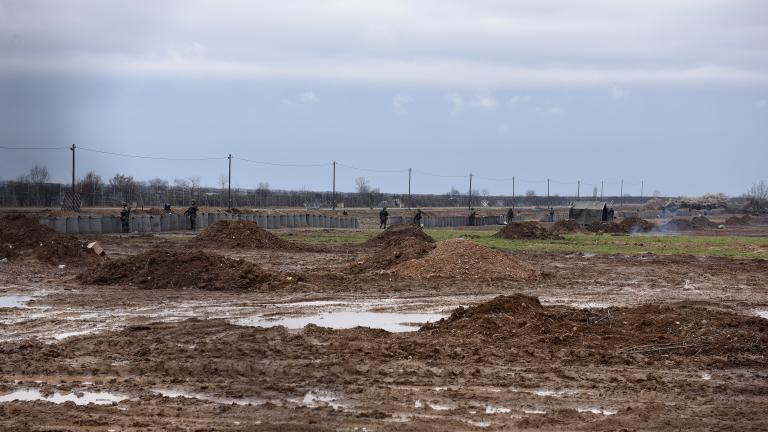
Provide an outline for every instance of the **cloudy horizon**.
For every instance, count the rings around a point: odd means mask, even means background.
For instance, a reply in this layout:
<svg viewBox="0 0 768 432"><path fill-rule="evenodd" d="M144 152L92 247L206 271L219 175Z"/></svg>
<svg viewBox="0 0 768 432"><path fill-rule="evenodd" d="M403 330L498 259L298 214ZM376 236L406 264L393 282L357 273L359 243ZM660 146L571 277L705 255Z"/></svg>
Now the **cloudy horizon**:
<svg viewBox="0 0 768 432"><path fill-rule="evenodd" d="M352 191L355 177L363 176L386 193L407 190L407 168L414 168L414 193L446 193L452 186L464 191L469 173L476 174L476 188L509 195L512 175L519 179L518 192L533 189L542 194L550 177L552 194L574 195L576 182L611 185L606 194L616 195L622 178L627 193L639 196L639 182L645 181L645 194L696 195L715 191L740 196L754 181L765 180L768 145L768 4L746 0L555 1L375 2L325 1L266 2L158 1L149 7L134 2L5 0L0 7L0 147L81 147L134 155L183 158L235 156L233 186L254 187L261 181L282 189L330 190L330 161L339 160L337 188ZM77 175L93 170L106 179L119 172L141 179L198 176L211 187L226 170L226 161L148 161L80 150ZM54 181L69 181L69 150L1 150L0 179L11 180L37 163L48 166ZM256 164L242 159L288 165Z"/></svg>

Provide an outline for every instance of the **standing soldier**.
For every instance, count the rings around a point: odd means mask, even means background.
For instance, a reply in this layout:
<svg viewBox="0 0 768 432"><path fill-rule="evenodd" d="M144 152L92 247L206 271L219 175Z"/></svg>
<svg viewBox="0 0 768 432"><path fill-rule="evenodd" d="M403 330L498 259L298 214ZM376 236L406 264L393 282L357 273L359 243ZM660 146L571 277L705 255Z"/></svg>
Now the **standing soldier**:
<svg viewBox="0 0 768 432"><path fill-rule="evenodd" d="M130 233L130 208L128 207L126 202L122 202L122 208L120 214L120 219L122 227L122 233Z"/></svg>
<svg viewBox="0 0 768 432"><path fill-rule="evenodd" d="M386 207L383 207L381 211L379 212L380 224L380 229L386 229L386 226L388 218L388 213Z"/></svg>
<svg viewBox="0 0 768 432"><path fill-rule="evenodd" d="M191 200L191 205L183 214L189 216L190 220L190 222L191 230L195 230L196 226L196 216L198 209L196 205L196 200Z"/></svg>
<svg viewBox="0 0 768 432"><path fill-rule="evenodd" d="M506 214L506 219L507 223L511 223L513 221L514 217L514 212L513 208L509 208Z"/></svg>
<svg viewBox="0 0 768 432"><path fill-rule="evenodd" d="M554 222L554 213L555 213L553 208L551 206L549 209L549 218L550 222Z"/></svg>
<svg viewBox="0 0 768 432"><path fill-rule="evenodd" d="M471 212L469 216L469 224L470 226L474 226L475 224L477 213L474 208L471 208Z"/></svg>
<svg viewBox="0 0 768 432"><path fill-rule="evenodd" d="M422 215L422 211L419 209L417 209L416 213L413 220L415 225L417 226L421 226Z"/></svg>

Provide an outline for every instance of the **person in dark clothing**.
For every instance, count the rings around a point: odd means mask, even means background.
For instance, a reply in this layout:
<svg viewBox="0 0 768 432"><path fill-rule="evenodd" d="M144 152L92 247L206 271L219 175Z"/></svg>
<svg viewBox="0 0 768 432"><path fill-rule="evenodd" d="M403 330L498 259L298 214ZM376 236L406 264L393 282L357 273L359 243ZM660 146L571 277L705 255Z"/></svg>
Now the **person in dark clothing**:
<svg viewBox="0 0 768 432"><path fill-rule="evenodd" d="M514 218L514 210L511 208L509 208L506 214L506 221L507 223L511 223Z"/></svg>
<svg viewBox="0 0 768 432"><path fill-rule="evenodd" d="M416 213L413 219L415 225L417 226L421 226L422 215L422 211L419 209L417 209Z"/></svg>
<svg viewBox="0 0 768 432"><path fill-rule="evenodd" d="M130 233L130 208L128 207L126 202L122 202L122 208L120 214L120 220L122 228L123 233Z"/></svg>
<svg viewBox="0 0 768 432"><path fill-rule="evenodd" d="M189 216L190 220L190 224L191 230L195 230L196 228L196 218L198 210L198 208L196 205L196 200L192 200L191 202L191 206L184 212L184 215Z"/></svg>
<svg viewBox="0 0 768 432"><path fill-rule="evenodd" d="M475 225L477 214L473 207L469 216L469 226L475 226Z"/></svg>
<svg viewBox="0 0 768 432"><path fill-rule="evenodd" d="M164 206L164 212L167 214L172 214L171 205L169 203L165 203Z"/></svg>
<svg viewBox="0 0 768 432"><path fill-rule="evenodd" d="M383 207L381 211L379 212L380 224L380 229L386 229L386 228L388 217L387 207Z"/></svg>
<svg viewBox="0 0 768 432"><path fill-rule="evenodd" d="M554 215L555 213L553 208L551 207L550 206L549 216L549 220L550 222L554 222Z"/></svg>

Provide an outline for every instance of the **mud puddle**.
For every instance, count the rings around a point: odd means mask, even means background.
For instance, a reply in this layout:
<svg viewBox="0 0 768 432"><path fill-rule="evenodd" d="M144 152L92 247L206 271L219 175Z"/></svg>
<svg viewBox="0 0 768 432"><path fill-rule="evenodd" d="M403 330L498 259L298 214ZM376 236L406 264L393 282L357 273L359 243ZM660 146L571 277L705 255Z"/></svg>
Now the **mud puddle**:
<svg viewBox="0 0 768 432"><path fill-rule="evenodd" d="M235 320L232 324L248 326L263 327L284 326L290 329L300 329L309 324L336 329L346 329L358 326L383 329L390 332L403 332L414 331L427 322L434 322L446 316L442 314L419 313L370 312L366 311L338 311L304 316L276 318L259 316Z"/></svg>
<svg viewBox="0 0 768 432"><path fill-rule="evenodd" d="M67 402L72 402L78 405L86 405L90 404L103 405L112 405L128 398L121 395L105 392L92 392L88 391L73 393L67 393L55 392L51 394L43 394L39 389L20 389L7 394L0 395L0 403L16 401L44 401L59 404Z"/></svg>
<svg viewBox="0 0 768 432"><path fill-rule="evenodd" d="M26 307L27 302L34 298L30 296L12 295L7 295L5 296L0 296L0 308L19 308Z"/></svg>

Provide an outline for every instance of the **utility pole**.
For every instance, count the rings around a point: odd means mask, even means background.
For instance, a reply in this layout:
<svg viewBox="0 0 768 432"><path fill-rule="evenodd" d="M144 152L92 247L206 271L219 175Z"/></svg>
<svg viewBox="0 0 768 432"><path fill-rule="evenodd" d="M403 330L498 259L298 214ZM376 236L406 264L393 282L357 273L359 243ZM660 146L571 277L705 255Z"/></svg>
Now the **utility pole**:
<svg viewBox="0 0 768 432"><path fill-rule="evenodd" d="M547 182L547 204L550 208L551 207L550 190L550 180L548 177Z"/></svg>
<svg viewBox="0 0 768 432"><path fill-rule="evenodd" d="M411 180L412 170L410 167L408 170L408 208L410 209L412 204L411 203Z"/></svg>
<svg viewBox="0 0 768 432"><path fill-rule="evenodd" d="M471 203L472 197L472 180L473 174L470 173L469 176L469 198L468 207L471 211L472 205L472 201Z"/></svg>
<svg viewBox="0 0 768 432"><path fill-rule="evenodd" d="M581 200L580 199L580 180L577 180L577 201Z"/></svg>
<svg viewBox="0 0 768 432"><path fill-rule="evenodd" d="M71 182L71 187L73 203L74 205L75 185L75 151L76 147L73 143L70 148L72 152L72 161Z"/></svg>
<svg viewBox="0 0 768 432"><path fill-rule="evenodd" d="M643 200L644 186L644 182L645 181L641 180L641 188L640 199L641 205Z"/></svg>
<svg viewBox="0 0 768 432"><path fill-rule="evenodd" d="M228 156L228 209L231 210L232 208L231 187L232 162L232 156L230 153Z"/></svg>
<svg viewBox="0 0 768 432"><path fill-rule="evenodd" d="M332 208L335 212L336 208L336 162L334 159L333 164L333 182L332 203Z"/></svg>
<svg viewBox="0 0 768 432"><path fill-rule="evenodd" d="M512 179L512 204L513 210L515 207L515 176L513 176Z"/></svg>
<svg viewBox="0 0 768 432"><path fill-rule="evenodd" d="M624 181L622 178L621 182L620 191L620 205L623 209L624 198L623 195L623 185Z"/></svg>
<svg viewBox="0 0 768 432"><path fill-rule="evenodd" d="M603 201L603 193L604 185L604 181L601 181L601 191L600 193L601 201Z"/></svg>

